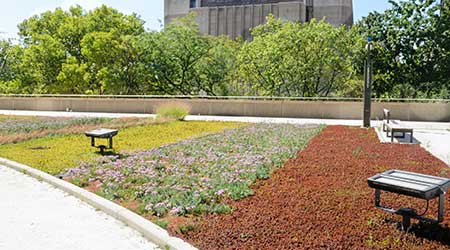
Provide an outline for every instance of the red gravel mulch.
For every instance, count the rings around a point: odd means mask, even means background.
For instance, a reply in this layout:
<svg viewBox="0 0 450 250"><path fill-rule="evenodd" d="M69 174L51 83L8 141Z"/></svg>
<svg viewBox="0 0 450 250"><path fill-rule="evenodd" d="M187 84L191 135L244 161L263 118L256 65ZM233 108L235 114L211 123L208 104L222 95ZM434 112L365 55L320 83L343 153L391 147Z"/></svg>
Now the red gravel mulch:
<svg viewBox="0 0 450 250"><path fill-rule="evenodd" d="M339 126L330 126L312 140L306 149L298 154L297 158L291 160L283 167L274 172L269 180L260 182L254 187L255 195L246 199L231 203L234 213L224 215L209 215L198 219L194 231L178 235L202 250L211 249L450 249L450 198L446 199L445 223L439 226L420 224L413 220L414 225L409 235L397 230L401 217L373 208L373 190L368 187L367 178L389 169L397 169L448 177L450 170L445 164L417 145L381 144L378 140L374 131L358 128ZM425 207L425 201L397 195L382 193L382 201L387 205L416 208L420 213ZM427 216L435 216L437 202L432 202Z"/></svg>

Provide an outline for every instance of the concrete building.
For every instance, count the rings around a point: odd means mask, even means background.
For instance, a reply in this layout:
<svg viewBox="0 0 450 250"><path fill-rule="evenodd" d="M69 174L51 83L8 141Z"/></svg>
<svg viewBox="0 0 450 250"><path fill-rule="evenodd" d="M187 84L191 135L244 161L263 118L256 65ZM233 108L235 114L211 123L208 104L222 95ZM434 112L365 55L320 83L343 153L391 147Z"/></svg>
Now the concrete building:
<svg viewBox="0 0 450 250"><path fill-rule="evenodd" d="M165 24L169 23L175 18L187 14L190 10L197 13L197 20L202 34L219 35L226 34L233 38L240 36L247 40L251 38L250 29L264 23L266 16L270 13L283 20L307 22L313 18L320 20L324 18L330 23L336 26L343 25L351 26L353 23L353 7L352 0L165 0Z"/></svg>

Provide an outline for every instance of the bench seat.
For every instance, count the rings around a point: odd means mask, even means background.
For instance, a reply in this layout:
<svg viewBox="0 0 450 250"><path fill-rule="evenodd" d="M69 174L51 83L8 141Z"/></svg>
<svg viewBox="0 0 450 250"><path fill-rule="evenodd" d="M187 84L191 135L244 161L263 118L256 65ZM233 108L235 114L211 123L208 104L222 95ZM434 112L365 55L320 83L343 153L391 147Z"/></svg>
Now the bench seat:
<svg viewBox="0 0 450 250"><path fill-rule="evenodd" d="M385 172L371 177L367 180L370 187L375 189L375 207L391 213L397 214L403 216L402 226L403 230L408 231L410 227L410 220L413 218L426 222L439 223L443 222L444 218L445 195L450 187L450 179L417 173L398 170L389 170ZM408 196L421 199L427 200L427 206L426 211L420 214L414 208L404 208L396 209L382 205L381 202L381 191L389 192ZM429 201L438 198L438 208L437 219L428 218L424 216L428 210Z"/></svg>
<svg viewBox="0 0 450 250"><path fill-rule="evenodd" d="M413 128L399 121L394 123L394 122L392 119L391 122L392 123L386 124L386 134L388 138L390 133L391 141L392 142L394 142L394 134L396 133L400 133L404 134L399 138L404 138L406 137L406 133L410 133L411 137L410 138L410 142L413 143Z"/></svg>
<svg viewBox="0 0 450 250"><path fill-rule="evenodd" d="M94 147L99 148L101 153L103 153L105 149L112 149L113 147L113 137L117 135L118 134L118 130L112 129L101 128L94 130L85 132L86 136L91 138L91 146ZM108 139L108 146L102 145L96 146L95 141L96 138Z"/></svg>
<svg viewBox="0 0 450 250"><path fill-rule="evenodd" d="M369 186L376 189L393 192L427 200L437 198L441 193L442 189L446 190L450 188L450 179L427 175L397 170L389 170L384 173L374 176L368 179Z"/></svg>
<svg viewBox="0 0 450 250"><path fill-rule="evenodd" d="M406 133L410 133L411 137L409 142L413 143L413 128L404 123L399 120L394 120L390 119L390 112L388 109L384 109L383 126L383 132L386 132L386 136L391 138L391 142L394 142L394 134L397 133L402 133L402 136L399 138L404 138L406 137ZM390 132L391 136L388 136Z"/></svg>

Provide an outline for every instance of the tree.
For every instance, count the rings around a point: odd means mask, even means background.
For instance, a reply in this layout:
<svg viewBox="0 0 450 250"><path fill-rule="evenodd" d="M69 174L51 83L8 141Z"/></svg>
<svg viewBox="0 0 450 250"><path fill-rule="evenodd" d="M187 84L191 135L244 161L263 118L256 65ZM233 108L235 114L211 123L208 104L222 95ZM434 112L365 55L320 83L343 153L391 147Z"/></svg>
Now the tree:
<svg viewBox="0 0 450 250"><path fill-rule="evenodd" d="M449 9L448 5L440 6L440 1L434 0L412 0L408 1L390 1L392 7L383 13L371 13L357 25L363 36L372 35L375 41L373 55L375 72L374 83L374 94L379 97L436 97L449 98L449 91L450 53L449 42L450 22Z"/></svg>
<svg viewBox="0 0 450 250"><path fill-rule="evenodd" d="M204 92L209 95L224 95L228 94L228 84L231 79L229 77L235 66L236 56L240 46L238 42L235 42L226 37L216 37L204 36L199 33L198 25L195 20L195 15L192 13L176 20L170 24L161 32L149 32L141 36L139 43L139 49L143 51L144 57L144 68L151 72L145 78L150 85L149 89L153 93L174 95L178 94L185 95L194 95Z"/></svg>
<svg viewBox="0 0 450 250"><path fill-rule="evenodd" d="M0 93L16 93L20 91L20 81L18 80L20 73L18 68L22 55L22 51L20 47L16 45L13 45L10 41L6 40L0 40Z"/></svg>
<svg viewBox="0 0 450 250"><path fill-rule="evenodd" d="M136 83L132 75L136 51L132 49L133 39L144 32L143 22L136 14L126 15L104 5L94 10L86 13L80 6L72 7L67 12L59 8L55 10L36 15L26 20L19 25L20 35L23 47L23 55L21 65L24 77L21 79L22 89L27 92L38 93L74 93L78 94L91 93L104 94L106 89L110 89L109 93L134 93L140 89L134 87Z"/></svg>
<svg viewBox="0 0 450 250"><path fill-rule="evenodd" d="M4 40L0 40L0 81L7 81L12 79L13 71L10 69L11 65L11 48L14 46L8 41Z"/></svg>
<svg viewBox="0 0 450 250"><path fill-rule="evenodd" d="M209 95L216 96L226 96L232 94L231 84L236 76L235 73L237 69L237 56L239 53L241 46L241 41L234 41L225 36L219 37L208 37L211 46L207 54L199 60L199 62L195 67L197 72L193 81L195 88L205 92Z"/></svg>
<svg viewBox="0 0 450 250"><path fill-rule="evenodd" d="M154 73L154 83L152 87L157 93L166 94L179 94L188 95L198 93L199 89L193 83L197 75L196 66L203 57L207 55L211 47L209 40L205 37L200 35L198 31L198 26L194 19L194 15L190 14L185 17L179 18L167 26L163 32L155 33L149 33L142 37L141 43L141 47L146 53L145 61Z"/></svg>
<svg viewBox="0 0 450 250"><path fill-rule="evenodd" d="M362 40L344 27L335 28L324 21L318 22L314 20L306 24L289 22L284 23L280 20L276 20L273 16L269 16L266 24L255 28L252 32L254 40L244 45L239 56L239 73L243 80L248 83L252 94L259 95L316 97L321 96L339 95L353 88L349 83L355 83L357 76L353 61L359 50L363 47Z"/></svg>
<svg viewBox="0 0 450 250"><path fill-rule="evenodd" d="M84 79L88 79L89 90L93 93L104 94L144 94L147 88L144 75L146 73L143 67L142 60L144 52L139 50L137 44L137 37L129 35L125 36L112 32L92 32L83 39L82 45L82 54L86 59L87 62L83 68L87 69L87 75Z"/></svg>

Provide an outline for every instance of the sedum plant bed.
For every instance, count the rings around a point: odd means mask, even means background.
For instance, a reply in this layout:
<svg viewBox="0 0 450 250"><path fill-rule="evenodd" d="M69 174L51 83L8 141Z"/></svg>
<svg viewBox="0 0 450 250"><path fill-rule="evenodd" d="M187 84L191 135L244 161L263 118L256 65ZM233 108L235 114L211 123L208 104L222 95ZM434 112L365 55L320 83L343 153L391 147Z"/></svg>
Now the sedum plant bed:
<svg viewBox="0 0 450 250"><path fill-rule="evenodd" d="M67 127L89 125L95 125L105 123L113 119L101 118L65 118L43 117L39 117L23 118L19 119L12 117L8 118L0 119L0 134L30 133L35 131L48 130L56 130L61 129Z"/></svg>
<svg viewBox="0 0 450 250"><path fill-rule="evenodd" d="M442 225L420 224L414 224L408 235L397 229L402 218L374 208L373 189L368 187L367 178L389 169L397 169L447 177L450 177L450 168L418 145L381 144L373 130L339 126L332 126L327 128L318 136L313 138L305 150L298 153L297 157L291 160L282 168L277 169L269 180L259 182L254 190L255 194L246 199L229 203L234 210L231 214L217 215L207 215L197 219L193 230L184 233L173 232L201 249L381 249L450 249L450 198L447 194L445 220ZM395 207L415 207L419 213L424 212L426 203L422 200L382 192L383 202L387 205ZM437 201L432 201L427 216L435 216Z"/></svg>
<svg viewBox="0 0 450 250"><path fill-rule="evenodd" d="M120 156L114 156L99 158L94 162L85 162L77 168L71 169L65 174L65 178L76 184L89 189L107 198L118 202L149 218L156 217L168 217L190 215L200 215L206 213L228 213L233 209L227 205L229 200L238 200L254 194L251 186L259 179L267 179L275 168L283 165L287 159L295 156L296 152L304 147L312 137L320 132L321 127L313 126L309 127L294 125L275 125L263 124L247 126L173 144L145 151L130 153L122 152ZM192 231L192 226L188 224L179 226L180 231ZM157 224L168 224L162 223L159 219Z"/></svg>
<svg viewBox="0 0 450 250"><path fill-rule="evenodd" d="M80 134L87 130L90 130L101 126L120 129L123 128L148 125L157 123L154 119L149 118L145 119L141 118L119 118L115 119L105 118L93 118L83 117L79 118L61 117L33 117L27 116L23 117L19 116L0 116L0 145L19 142L42 137L49 136L72 134Z"/></svg>
<svg viewBox="0 0 450 250"><path fill-rule="evenodd" d="M84 135L84 131L95 128L102 127L120 128L119 133L114 139L114 148L116 151L125 150L132 151L136 150L149 149L176 142L182 140L211 133L219 132L227 128L234 128L245 125L240 123L218 122L156 122L152 119L115 119L110 122L93 126L86 126L66 128L59 132L55 129L53 136L48 136L47 132L43 130L43 134L34 134L40 138L37 138L13 144L0 145L0 157L7 158L18 162L23 163L51 174L58 174L70 168L76 167L80 161L90 161L100 156L98 149L91 147L89 138ZM106 141L98 140L98 143L106 143ZM10 135L5 135L7 139L15 134Z"/></svg>

